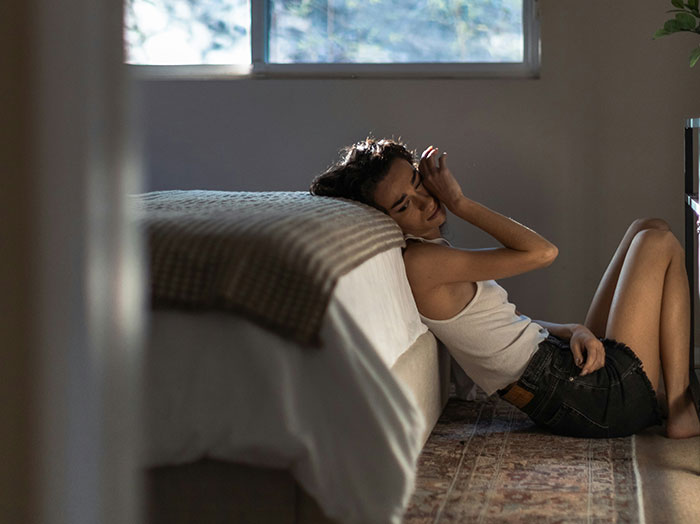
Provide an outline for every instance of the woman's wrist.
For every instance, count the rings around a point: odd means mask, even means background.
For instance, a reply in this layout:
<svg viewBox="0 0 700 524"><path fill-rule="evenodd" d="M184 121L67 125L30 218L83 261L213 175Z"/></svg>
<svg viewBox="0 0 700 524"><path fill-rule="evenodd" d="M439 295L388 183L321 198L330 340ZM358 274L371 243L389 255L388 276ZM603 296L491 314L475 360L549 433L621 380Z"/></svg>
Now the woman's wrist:
<svg viewBox="0 0 700 524"><path fill-rule="evenodd" d="M569 339L574 336L578 328L578 324L572 323L573 324L568 324L567 326L569 333Z"/></svg>
<svg viewBox="0 0 700 524"><path fill-rule="evenodd" d="M573 323L563 324L555 323L537 320L536 323L543 327L547 329L550 334L555 336L564 340L569 340L574 334L581 325Z"/></svg>
<svg viewBox="0 0 700 524"><path fill-rule="evenodd" d="M583 331L585 332L590 330L584 325L582 324L573 323L574 324L570 324L571 328L571 336L573 336L576 332Z"/></svg>
<svg viewBox="0 0 700 524"><path fill-rule="evenodd" d="M462 193L449 198L442 201L447 208L449 210L455 214L460 216L465 213L467 213L474 202L466 197Z"/></svg>

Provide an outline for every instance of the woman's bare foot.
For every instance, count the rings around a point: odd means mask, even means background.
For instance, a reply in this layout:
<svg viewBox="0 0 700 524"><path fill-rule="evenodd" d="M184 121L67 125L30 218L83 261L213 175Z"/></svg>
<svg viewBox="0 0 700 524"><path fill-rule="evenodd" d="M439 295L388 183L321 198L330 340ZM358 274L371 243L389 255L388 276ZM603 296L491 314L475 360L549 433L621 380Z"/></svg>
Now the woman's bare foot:
<svg viewBox="0 0 700 524"><path fill-rule="evenodd" d="M692 437L700 435L700 420L691 396L690 390L686 389L685 393L671 404L669 402L669 414L666 427L666 433L669 438L679 439Z"/></svg>

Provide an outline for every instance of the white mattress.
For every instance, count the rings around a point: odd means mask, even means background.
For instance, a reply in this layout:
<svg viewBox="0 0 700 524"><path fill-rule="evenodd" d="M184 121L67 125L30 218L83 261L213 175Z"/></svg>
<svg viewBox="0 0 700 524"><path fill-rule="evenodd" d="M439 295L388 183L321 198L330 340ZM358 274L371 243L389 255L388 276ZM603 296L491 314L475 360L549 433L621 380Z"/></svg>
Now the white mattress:
<svg viewBox="0 0 700 524"><path fill-rule="evenodd" d="M343 306L365 335L370 343L388 367L392 366L405 350L422 334L428 330L421 320L406 277L404 264L400 248L395 248L371 258L360 266L339 279L334 296Z"/></svg>
<svg viewBox="0 0 700 524"><path fill-rule="evenodd" d="M321 331L322 349L299 347L239 317L221 312L197 313L158 311L152 315L150 342L147 349L145 418L147 426L146 466L191 462L206 456L217 459L289 469L329 516L341 522L399 522L414 485L415 466L425 423L411 396L391 374L389 367L424 331L408 287L399 247L372 258L341 279L329 305Z"/></svg>

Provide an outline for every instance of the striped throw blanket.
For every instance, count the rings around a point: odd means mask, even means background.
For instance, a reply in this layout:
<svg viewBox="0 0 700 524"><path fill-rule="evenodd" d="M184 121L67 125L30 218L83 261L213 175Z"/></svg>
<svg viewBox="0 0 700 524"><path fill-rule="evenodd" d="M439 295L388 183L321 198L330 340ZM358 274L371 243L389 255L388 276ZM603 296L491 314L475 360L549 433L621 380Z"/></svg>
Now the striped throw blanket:
<svg viewBox="0 0 700 524"><path fill-rule="evenodd" d="M220 309L239 313L278 333L305 345L319 346L319 331L327 305L338 278L374 255L393 247L405 245L400 229L392 219L371 207L347 200L314 196L304 192L161 191L134 196L138 214L147 232L151 285L151 300L153 308Z"/></svg>

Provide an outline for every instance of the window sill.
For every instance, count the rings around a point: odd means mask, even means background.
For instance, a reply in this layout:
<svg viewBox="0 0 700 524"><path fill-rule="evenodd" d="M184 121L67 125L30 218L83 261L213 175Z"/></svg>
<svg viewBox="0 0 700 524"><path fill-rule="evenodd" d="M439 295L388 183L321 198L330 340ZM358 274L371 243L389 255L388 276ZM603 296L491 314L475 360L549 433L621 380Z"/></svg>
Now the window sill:
<svg viewBox="0 0 700 524"><path fill-rule="evenodd" d="M523 63L418 63L396 64L266 64L258 66L246 65L140 65L126 64L133 77L146 80L171 79L199 80L206 79L291 79L295 78L312 79L487 79L501 78L532 79L539 79L539 67Z"/></svg>

